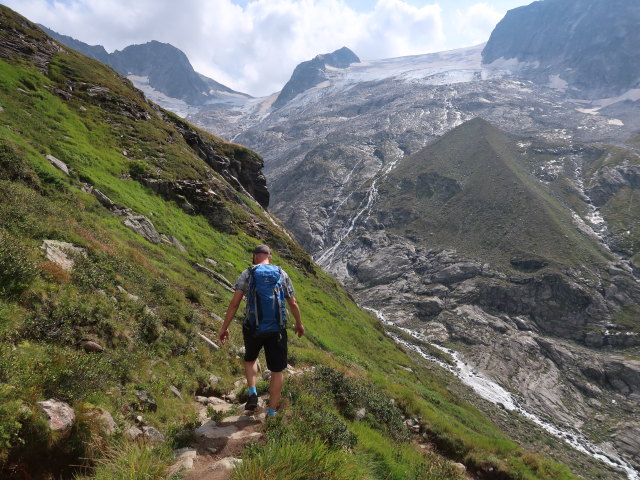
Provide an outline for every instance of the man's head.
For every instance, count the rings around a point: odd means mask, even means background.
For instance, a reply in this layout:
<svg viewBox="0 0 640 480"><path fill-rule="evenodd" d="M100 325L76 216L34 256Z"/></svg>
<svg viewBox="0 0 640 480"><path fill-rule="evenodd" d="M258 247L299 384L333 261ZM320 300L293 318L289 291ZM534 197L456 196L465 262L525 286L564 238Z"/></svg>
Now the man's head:
<svg viewBox="0 0 640 480"><path fill-rule="evenodd" d="M270 263L271 257L271 249L266 245L262 244L255 247L253 251L253 263L256 264L266 263Z"/></svg>

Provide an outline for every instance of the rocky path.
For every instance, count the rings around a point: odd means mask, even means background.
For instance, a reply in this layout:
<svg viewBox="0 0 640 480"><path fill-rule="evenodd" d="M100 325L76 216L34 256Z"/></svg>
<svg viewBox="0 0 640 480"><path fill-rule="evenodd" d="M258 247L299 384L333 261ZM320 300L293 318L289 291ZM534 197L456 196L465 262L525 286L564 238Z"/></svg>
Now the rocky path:
<svg viewBox="0 0 640 480"><path fill-rule="evenodd" d="M198 397L198 401L201 406L201 426L194 431L196 442L192 447L174 451L177 461L168 470L168 476L179 471L183 472L183 480L228 480L234 467L243 461L237 458L248 443L259 441L263 437L262 428L266 415L263 398L255 412L246 412L243 405L232 404L215 397ZM232 414L217 422L206 416L206 409L208 405L217 411Z"/></svg>

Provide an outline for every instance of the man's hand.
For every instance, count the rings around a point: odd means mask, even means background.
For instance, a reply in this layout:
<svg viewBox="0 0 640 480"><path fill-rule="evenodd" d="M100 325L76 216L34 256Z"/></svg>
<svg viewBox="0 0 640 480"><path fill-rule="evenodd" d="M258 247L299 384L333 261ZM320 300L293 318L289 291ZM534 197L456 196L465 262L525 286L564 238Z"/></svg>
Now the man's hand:
<svg viewBox="0 0 640 480"><path fill-rule="evenodd" d="M229 337L229 333L227 329L225 328L221 330L218 337L222 345L223 345L228 341Z"/></svg>
<svg viewBox="0 0 640 480"><path fill-rule="evenodd" d="M302 324L303 323L297 322L294 328L295 333L296 333L299 338L303 336L305 332L305 330Z"/></svg>

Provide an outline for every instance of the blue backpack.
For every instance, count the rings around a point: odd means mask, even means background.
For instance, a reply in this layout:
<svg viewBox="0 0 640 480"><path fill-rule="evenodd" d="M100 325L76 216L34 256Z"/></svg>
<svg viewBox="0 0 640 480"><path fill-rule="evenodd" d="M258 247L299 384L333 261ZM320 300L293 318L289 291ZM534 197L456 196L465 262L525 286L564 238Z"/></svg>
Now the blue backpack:
<svg viewBox="0 0 640 480"><path fill-rule="evenodd" d="M283 270L278 266L265 264L251 267L249 273L249 288L247 294L247 302L245 320L245 324L253 333L255 338L279 335L285 328L286 316L285 300L283 286Z"/></svg>

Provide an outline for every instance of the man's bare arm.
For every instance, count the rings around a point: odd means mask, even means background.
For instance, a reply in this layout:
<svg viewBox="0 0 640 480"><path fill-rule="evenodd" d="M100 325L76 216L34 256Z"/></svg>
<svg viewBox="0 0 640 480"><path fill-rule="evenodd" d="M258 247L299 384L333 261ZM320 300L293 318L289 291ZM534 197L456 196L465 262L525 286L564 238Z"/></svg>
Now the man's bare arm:
<svg viewBox="0 0 640 480"><path fill-rule="evenodd" d="M296 320L296 324L293 330L297 333L298 337L303 337L305 330L302 324L299 306L296 299L293 296L286 299L290 310Z"/></svg>
<svg viewBox="0 0 640 480"><path fill-rule="evenodd" d="M229 337L228 327L233 319L239 307L245 292L241 290L235 290L234 294L229 304L219 335L219 339L222 344L226 343Z"/></svg>

